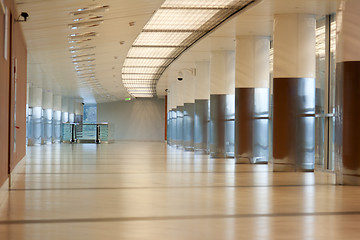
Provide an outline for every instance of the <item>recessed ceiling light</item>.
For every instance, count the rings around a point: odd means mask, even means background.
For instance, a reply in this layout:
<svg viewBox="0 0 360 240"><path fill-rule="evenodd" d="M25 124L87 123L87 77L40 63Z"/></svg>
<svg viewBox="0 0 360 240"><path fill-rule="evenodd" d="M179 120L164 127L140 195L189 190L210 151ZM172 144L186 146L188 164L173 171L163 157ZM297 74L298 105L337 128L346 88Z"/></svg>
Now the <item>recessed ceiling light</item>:
<svg viewBox="0 0 360 240"><path fill-rule="evenodd" d="M100 12L104 12L110 9L108 5L104 5L102 6L98 6L86 7L77 9L77 11L70 12L70 15L76 16L86 14L91 14Z"/></svg>

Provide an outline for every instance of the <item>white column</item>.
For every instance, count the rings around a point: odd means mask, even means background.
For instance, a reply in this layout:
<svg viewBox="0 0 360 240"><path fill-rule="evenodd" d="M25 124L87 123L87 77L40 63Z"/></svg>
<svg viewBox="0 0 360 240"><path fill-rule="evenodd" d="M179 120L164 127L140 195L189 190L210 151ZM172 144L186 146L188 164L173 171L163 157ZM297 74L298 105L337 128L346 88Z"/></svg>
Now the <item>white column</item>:
<svg viewBox="0 0 360 240"><path fill-rule="evenodd" d="M177 79L176 84L176 106L184 106L184 85L183 81L178 81Z"/></svg>
<svg viewBox="0 0 360 240"><path fill-rule="evenodd" d="M53 97L53 110L56 111L61 111L62 109L62 100L61 96L55 95Z"/></svg>
<svg viewBox="0 0 360 240"><path fill-rule="evenodd" d="M63 97L61 102L62 104L61 108L62 112L62 123L68 123L69 121L69 99L65 97Z"/></svg>
<svg viewBox="0 0 360 240"><path fill-rule="evenodd" d="M202 61L204 62L196 62L196 72L195 91L195 99L201 99L203 100L210 99L210 63L206 61Z"/></svg>
<svg viewBox="0 0 360 240"><path fill-rule="evenodd" d="M42 128L43 124L42 119L42 102L43 98L42 96L43 92L42 88L34 87L30 87L29 94L29 106L32 110L31 116L30 129L32 129L32 135L28 140L28 144L30 145L41 144L42 132Z"/></svg>
<svg viewBox="0 0 360 240"><path fill-rule="evenodd" d="M182 70L184 77L182 82L183 86L183 99L184 103L194 103L195 101L195 78L194 74L196 74L192 71L195 69L189 69L185 70Z"/></svg>
<svg viewBox="0 0 360 240"><path fill-rule="evenodd" d="M75 115L83 115L84 113L84 106L82 102L82 100L77 100L75 103L75 107L74 112L75 110Z"/></svg>
<svg viewBox="0 0 360 240"><path fill-rule="evenodd" d="M210 94L234 94L235 84L235 53L232 51L215 51L211 53L210 74Z"/></svg>
<svg viewBox="0 0 360 240"><path fill-rule="evenodd" d="M259 36L238 36L236 39L236 63L235 86L237 88L269 88L269 58L270 42L269 37Z"/></svg>
<svg viewBox="0 0 360 240"><path fill-rule="evenodd" d="M52 109L53 107L53 94L52 92L47 90L43 92L43 101L42 99L43 104L42 105L43 109Z"/></svg>
<svg viewBox="0 0 360 240"><path fill-rule="evenodd" d="M69 117L69 121L70 123L74 123L75 121L75 103L74 99L70 98L68 100L68 107Z"/></svg>
<svg viewBox="0 0 360 240"><path fill-rule="evenodd" d="M338 1L337 20L337 38L336 61L336 86L335 119L335 168L337 184L350 185L360 185L360 161L359 156L360 150L358 140L360 132L359 125L359 99L360 91L359 87L360 71L360 0L342 0Z"/></svg>
<svg viewBox="0 0 360 240"><path fill-rule="evenodd" d="M303 14L280 14L275 15L274 22L274 78L315 78L316 74L316 44L315 46L316 39L315 28L316 24L316 20L313 15Z"/></svg>
<svg viewBox="0 0 360 240"><path fill-rule="evenodd" d="M42 102L43 98L42 96L43 92L42 88L35 87L31 87L29 93L29 107L42 107Z"/></svg>
<svg viewBox="0 0 360 240"><path fill-rule="evenodd" d="M307 14L277 14L274 18L274 60L273 103L273 155L274 171L310 171L314 170L315 154L315 88L316 66L316 20L315 16Z"/></svg>
<svg viewBox="0 0 360 240"><path fill-rule="evenodd" d="M341 62L360 61L360 35L359 26L360 16L359 12L360 8L360 1L356 0L338 0L337 25L337 40L336 61L337 63Z"/></svg>

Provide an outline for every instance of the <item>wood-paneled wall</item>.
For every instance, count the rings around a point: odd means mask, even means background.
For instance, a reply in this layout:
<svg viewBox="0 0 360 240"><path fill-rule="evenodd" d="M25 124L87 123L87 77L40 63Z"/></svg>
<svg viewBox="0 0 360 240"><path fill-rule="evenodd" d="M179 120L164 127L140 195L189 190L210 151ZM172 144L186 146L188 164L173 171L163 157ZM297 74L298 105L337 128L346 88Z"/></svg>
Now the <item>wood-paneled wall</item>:
<svg viewBox="0 0 360 240"><path fill-rule="evenodd" d="M15 5L13 0L5 0L4 3L8 11L8 51L9 49L8 59L4 59L4 46L5 22L4 14L0 10L0 187L6 180L9 173L26 154L26 99L27 65L27 52L25 40L22 31L20 23L13 22L18 15L15 9ZM15 101L15 83L14 74L11 74L14 63L16 58L17 62L16 97L16 126L19 128L15 128L13 113ZM16 131L16 149L14 150L14 128ZM12 33L12 41L10 44L11 35ZM13 27L9 27L11 23ZM9 18L12 14L12 19Z"/></svg>

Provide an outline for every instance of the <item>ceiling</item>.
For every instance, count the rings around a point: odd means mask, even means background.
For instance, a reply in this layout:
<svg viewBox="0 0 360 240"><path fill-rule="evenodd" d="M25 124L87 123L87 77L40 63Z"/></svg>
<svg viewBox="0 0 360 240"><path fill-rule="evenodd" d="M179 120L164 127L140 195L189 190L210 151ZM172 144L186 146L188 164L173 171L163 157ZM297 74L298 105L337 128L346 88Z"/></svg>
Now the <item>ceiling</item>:
<svg viewBox="0 0 360 240"><path fill-rule="evenodd" d="M43 88L64 96L81 97L88 103L117 101L129 96L121 81L121 72L124 61L133 43L155 11L161 6L164 0L23 0L16 0L18 12L27 11L30 17L28 21L22 24L28 49L28 81L31 85ZM157 87L157 95L160 97L165 95L165 89L175 80L179 70L193 66L196 61L209 60L211 50L235 50L235 35L258 35L271 36L273 16L278 13L308 13L320 16L334 12L336 8L336 0L264 0L245 12L241 13L199 41L172 63L159 80ZM74 29L68 24L75 24L74 19L86 16L69 14L79 9L87 11L92 10L89 21L104 21L89 25L77 25L78 29ZM70 36L78 33L89 33L89 36ZM80 51L71 53L74 48ZM82 41L74 44L74 40ZM90 14L86 14L87 19Z"/></svg>
<svg viewBox="0 0 360 240"><path fill-rule="evenodd" d="M57 94L84 98L85 102L103 102L119 100L129 96L123 86L121 80L121 71L123 62L133 42L144 26L164 0L41 0L16 0L18 12L26 11L29 15L28 21L22 24L28 49L28 80L32 85L50 90ZM110 6L107 11L92 12L93 17L102 16L103 23L98 26L71 29L70 24L77 23L72 20L83 17L88 17L88 15L71 15L70 13L82 8L93 8L97 6ZM88 85L82 83L76 71L72 56L77 55L90 55L90 60L95 59L88 64L93 66L96 79ZM96 32L97 36L80 44L69 43L69 34ZM78 47L87 46L96 48L74 53L70 51L72 46ZM84 58L79 61L88 60Z"/></svg>

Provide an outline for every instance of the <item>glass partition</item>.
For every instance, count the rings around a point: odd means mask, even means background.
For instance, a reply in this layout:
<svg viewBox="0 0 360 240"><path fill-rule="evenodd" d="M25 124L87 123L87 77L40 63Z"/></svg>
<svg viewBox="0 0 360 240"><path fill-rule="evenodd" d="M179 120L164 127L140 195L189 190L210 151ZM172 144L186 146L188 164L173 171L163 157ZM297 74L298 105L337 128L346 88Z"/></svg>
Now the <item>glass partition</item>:
<svg viewBox="0 0 360 240"><path fill-rule="evenodd" d="M112 136L110 131L109 124L86 124L68 123L64 123L61 128L62 142L73 143L107 143L112 141Z"/></svg>
<svg viewBox="0 0 360 240"><path fill-rule="evenodd" d="M316 140L315 147L315 163L316 169L320 169L334 171L334 123L335 119L334 115L335 97L335 67L336 37L336 23L334 15L329 15L317 20L316 39L316 127L315 136Z"/></svg>

